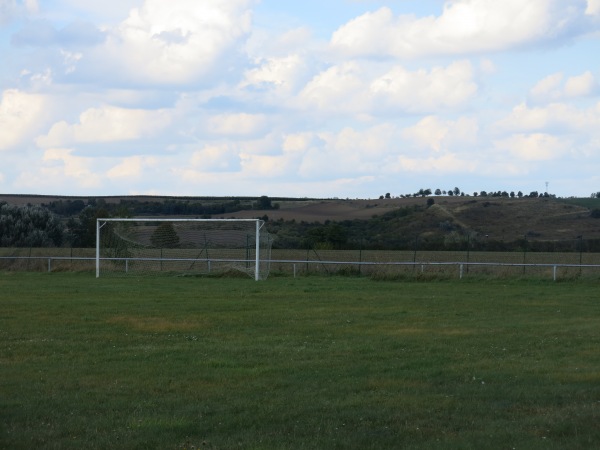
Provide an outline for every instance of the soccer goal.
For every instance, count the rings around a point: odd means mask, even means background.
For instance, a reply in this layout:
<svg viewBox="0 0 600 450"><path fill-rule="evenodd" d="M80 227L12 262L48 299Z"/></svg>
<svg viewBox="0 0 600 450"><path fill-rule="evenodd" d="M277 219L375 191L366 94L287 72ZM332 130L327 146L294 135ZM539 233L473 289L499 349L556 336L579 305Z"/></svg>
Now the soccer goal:
<svg viewBox="0 0 600 450"><path fill-rule="evenodd" d="M157 219L135 218L98 218L96 226L96 276L136 274L155 274L161 272L183 274L216 274L232 271L240 271L248 274L256 280L265 280L269 275L272 242L272 238L266 229L264 221L257 219Z"/></svg>

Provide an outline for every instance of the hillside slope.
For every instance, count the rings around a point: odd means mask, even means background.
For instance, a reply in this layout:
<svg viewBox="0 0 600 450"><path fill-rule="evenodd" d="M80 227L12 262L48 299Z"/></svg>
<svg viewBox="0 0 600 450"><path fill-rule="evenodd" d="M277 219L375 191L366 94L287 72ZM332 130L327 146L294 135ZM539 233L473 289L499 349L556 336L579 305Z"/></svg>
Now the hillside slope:
<svg viewBox="0 0 600 450"><path fill-rule="evenodd" d="M437 234L453 230L469 231L498 240L511 241L526 237L531 240L569 240L583 236L587 239L600 239L600 220L590 216L590 209L558 199L550 198L527 198L515 199L496 197L432 197L435 203L428 208L426 198L370 200L325 200L294 205L294 202L282 203L279 210L242 211L218 217L234 218L249 218L267 216L270 221L289 220L312 222L359 220L366 220L386 214L402 208L416 208L416 212L397 225L408 232Z"/></svg>
<svg viewBox="0 0 600 450"><path fill-rule="evenodd" d="M317 226L335 222L342 224L348 231L349 239L355 241L362 240L375 234L385 235L387 240L393 241L399 239L406 242L417 237L441 242L456 235L483 240L502 242L513 242L524 239L528 241L549 241L600 240L600 220L590 213L594 208L600 210L600 199L513 198L497 197L440 196L429 197L377 199L272 199L273 209L264 210L250 209L255 198L243 198L248 209L230 213L210 216L214 218L246 218L267 217L273 229L277 229L276 223L288 223L293 222ZM108 197L94 197L94 200L102 199L106 204L119 205L121 201L157 202L200 202L207 204L233 200L230 198L194 197L112 196ZM22 205L46 205L54 201L82 200L87 203L92 198L13 195L0 195L0 202ZM306 232L306 228L295 231L300 234Z"/></svg>

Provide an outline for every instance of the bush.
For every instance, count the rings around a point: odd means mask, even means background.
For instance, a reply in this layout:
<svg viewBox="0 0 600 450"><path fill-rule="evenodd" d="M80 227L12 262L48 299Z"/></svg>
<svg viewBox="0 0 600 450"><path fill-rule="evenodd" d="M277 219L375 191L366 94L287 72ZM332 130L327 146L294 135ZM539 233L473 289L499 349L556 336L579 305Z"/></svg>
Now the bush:
<svg viewBox="0 0 600 450"><path fill-rule="evenodd" d="M46 209L38 207L21 207L14 205L4 204L0 206L0 247L57 247L62 245L65 233L64 227L55 215Z"/></svg>

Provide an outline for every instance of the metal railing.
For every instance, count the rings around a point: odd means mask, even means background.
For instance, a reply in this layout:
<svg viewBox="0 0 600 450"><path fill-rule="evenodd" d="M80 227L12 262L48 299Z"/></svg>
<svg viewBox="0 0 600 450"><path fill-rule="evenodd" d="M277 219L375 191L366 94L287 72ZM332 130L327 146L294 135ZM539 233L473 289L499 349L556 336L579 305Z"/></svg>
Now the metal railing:
<svg viewBox="0 0 600 450"><path fill-rule="evenodd" d="M461 279L469 275L514 276L540 276L556 280L560 278L582 276L600 276L600 264L568 263L545 263L457 261L436 261L424 260L402 261L377 261L333 259L272 259L261 263L270 265L272 272L299 276L313 274L329 274L376 275L391 276L403 274L459 277ZM0 256L0 270L17 271L94 271L96 257L68 256ZM133 267L134 263L151 262L159 264L160 270L155 270L156 273L178 270L177 264L185 263L186 266L197 263L203 263L204 270L198 269L197 273L212 273L213 267L230 263L253 263L254 260L214 258L194 259L190 258L130 258L100 258L104 262L120 263L120 274L138 273Z"/></svg>

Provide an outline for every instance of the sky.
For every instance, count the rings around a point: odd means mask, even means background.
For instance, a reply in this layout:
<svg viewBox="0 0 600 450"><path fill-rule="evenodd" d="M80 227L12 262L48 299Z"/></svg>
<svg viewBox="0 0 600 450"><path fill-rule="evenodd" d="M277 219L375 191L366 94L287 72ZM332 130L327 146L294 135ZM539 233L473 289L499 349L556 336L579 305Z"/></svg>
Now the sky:
<svg viewBox="0 0 600 450"><path fill-rule="evenodd" d="M483 191L546 192L562 197L587 197L600 190L600 0L302 0L102 0L0 0L0 193L92 196L115 195L247 196L339 198L376 198L389 192L393 197L415 193L422 189L460 190L468 194Z"/></svg>

